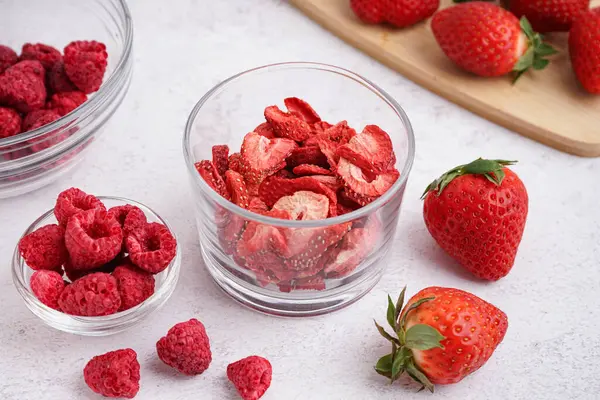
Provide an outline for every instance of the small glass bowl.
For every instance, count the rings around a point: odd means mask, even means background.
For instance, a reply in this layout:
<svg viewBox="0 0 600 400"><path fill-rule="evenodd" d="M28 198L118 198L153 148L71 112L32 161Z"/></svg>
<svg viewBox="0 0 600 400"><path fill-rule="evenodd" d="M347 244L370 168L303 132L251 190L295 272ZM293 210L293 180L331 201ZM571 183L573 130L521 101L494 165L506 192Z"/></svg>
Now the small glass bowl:
<svg viewBox="0 0 600 400"><path fill-rule="evenodd" d="M297 62L269 65L244 72L229 78L212 89L197 103L188 120L183 141L184 154L192 184L198 233L203 257L208 270L217 284L237 301L256 310L281 316L307 316L327 313L354 302L368 292L380 279L385 265L384 258L392 245L406 183L414 158L414 135L406 114L394 99L367 79L342 68L322 64ZM239 207L220 196L203 180L193 165L203 159L211 159L211 145L227 144L233 152L240 148L243 137L261 123L264 108L273 104L281 104L286 97L298 97L310 103L324 120L333 123L344 120L359 132L368 124L377 124L390 135L394 145L400 177L386 193L374 202L353 212L333 218L308 221L289 221L256 214ZM268 250L242 259L233 244L250 224L265 230L276 229L285 235L289 246L295 246L295 258L283 260ZM351 229L338 244L327 247L323 238L335 231L347 231ZM270 244L264 243L264 249L269 249Z"/></svg>
<svg viewBox="0 0 600 400"><path fill-rule="evenodd" d="M20 254L17 245L14 252L12 263L12 273L14 285L24 300L27 307L48 325L59 330L70 333L87 336L106 336L121 332L133 326L161 307L167 301L174 291L179 277L181 261L181 252L178 244L175 257L164 271L155 275L155 293L141 304L130 309L107 316L91 317L73 316L53 309L40 302L30 289L30 278L35 271L28 267ZM170 225L151 209L140 203L124 198L104 196L97 196L107 208L128 204L136 206L143 210L149 222L157 222L165 225L176 239L175 233ZM57 223L53 210L49 210L29 226L23 235L24 236L47 224Z"/></svg>
<svg viewBox="0 0 600 400"><path fill-rule="evenodd" d="M102 131L104 125L120 105L128 90L132 74L133 58L132 54L133 32L132 20L125 0L26 0L10 0L2 2L0 17L0 30L2 34L2 44L11 47L19 53L23 43L43 43L55 46L62 52L63 47L74 40L94 40L102 42L107 46L108 66L101 88L77 109L52 123L31 131L0 140L0 198L15 196L34 190L50 183L66 173L82 159L85 150Z"/></svg>

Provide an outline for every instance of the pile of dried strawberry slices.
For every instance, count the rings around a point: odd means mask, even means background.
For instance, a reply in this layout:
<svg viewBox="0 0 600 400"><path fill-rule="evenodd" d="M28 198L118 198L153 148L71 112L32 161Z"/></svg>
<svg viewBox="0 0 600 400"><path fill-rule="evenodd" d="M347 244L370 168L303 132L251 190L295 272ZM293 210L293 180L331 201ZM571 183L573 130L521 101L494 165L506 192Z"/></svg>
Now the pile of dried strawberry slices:
<svg viewBox="0 0 600 400"><path fill-rule="evenodd" d="M333 125L323 120L308 103L298 98L291 97L284 100L287 113L276 106L268 106L264 112L265 121L244 137L240 152L230 154L228 145L215 145L212 149L212 160L202 160L194 165L205 182L220 195L240 207L260 215L291 221L323 220L352 212L374 201L386 192L399 177L391 139L387 133L375 125L368 125L358 134L345 120ZM381 235L381 222L375 214L349 222L306 228L277 226L244 218L239 214L217 207L215 221L222 250L232 258L238 266L253 272L261 285L276 284L281 291L325 289L325 279L335 279L347 276L355 270L375 248Z"/></svg>

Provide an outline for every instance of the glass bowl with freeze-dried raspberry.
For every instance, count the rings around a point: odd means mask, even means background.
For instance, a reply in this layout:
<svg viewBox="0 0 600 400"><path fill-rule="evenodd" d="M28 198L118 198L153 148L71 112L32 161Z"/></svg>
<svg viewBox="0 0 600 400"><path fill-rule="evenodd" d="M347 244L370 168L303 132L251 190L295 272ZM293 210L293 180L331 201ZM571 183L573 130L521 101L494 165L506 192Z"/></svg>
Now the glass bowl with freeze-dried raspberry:
<svg viewBox="0 0 600 400"><path fill-rule="evenodd" d="M121 103L128 89L132 74L132 52L133 30L130 14L125 0L95 0L87 1L55 0L7 0L2 3L0 26L9 28L0 39L0 198L15 196L36 189L57 179L77 164Z"/></svg>
<svg viewBox="0 0 600 400"><path fill-rule="evenodd" d="M168 223L152 210L140 203L122 198L95 196L76 188L70 188L59 194L53 209L49 210L29 226L17 244L12 261L13 282L30 310L47 324L62 331L89 336L111 335L129 328L163 305L173 293L180 271L180 252L175 235Z"/></svg>
<svg viewBox="0 0 600 400"><path fill-rule="evenodd" d="M322 314L350 304L368 292L383 275L386 255L392 247L404 191L414 156L414 137L407 115L392 97L366 79L342 68L314 63L285 63L267 66L244 72L217 85L200 100L189 117L184 138L184 153L192 184L199 237L205 264L216 283L232 297L251 308L276 315L295 316Z"/></svg>

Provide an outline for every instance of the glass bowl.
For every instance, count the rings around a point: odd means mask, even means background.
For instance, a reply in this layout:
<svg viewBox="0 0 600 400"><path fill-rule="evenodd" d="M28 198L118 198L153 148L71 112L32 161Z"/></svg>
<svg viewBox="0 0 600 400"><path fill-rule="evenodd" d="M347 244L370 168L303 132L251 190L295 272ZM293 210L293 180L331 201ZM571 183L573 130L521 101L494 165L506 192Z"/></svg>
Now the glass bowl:
<svg viewBox="0 0 600 400"><path fill-rule="evenodd" d="M77 109L52 123L31 131L0 140L0 198L15 196L37 189L57 179L77 164L84 157L84 151L102 131L102 127L120 105L129 87L133 61L132 52L133 30L131 17L125 0L26 0L8 0L3 2L0 17L0 31L3 43L19 53L22 45L28 42L49 44L61 50L73 40L96 40L107 44L108 66L101 88Z"/></svg>
<svg viewBox="0 0 600 400"><path fill-rule="evenodd" d="M133 326L163 305L173 293L179 277L181 261L181 251L178 244L175 257L164 271L155 275L155 293L141 304L130 309L107 316L87 317L69 315L49 307L39 301L30 288L30 278L35 271L28 267L19 252L17 242L12 261L12 274L15 287L24 300L27 308L48 325L59 330L70 333L88 336L104 336L119 333ZM128 204L136 206L143 210L149 222L157 222L165 225L177 240L174 230L168 223L152 210L143 204L125 198L97 196L107 208ZM49 210L29 226L23 235L24 236L45 225L57 223L53 210Z"/></svg>
<svg viewBox="0 0 600 400"><path fill-rule="evenodd" d="M406 183L414 158L414 135L406 114L394 99L367 79L342 68L322 64L297 62L269 65L244 72L229 78L212 89L197 103L188 120L183 141L184 154L191 180L200 245L205 264L217 285L242 304L266 313L284 316L305 316L322 314L338 309L355 301L368 292L380 279L385 265L384 258L392 245ZM324 120L333 123L344 120L359 132L366 124L377 124L390 135L394 145L400 177L386 193L374 202L351 213L323 220L295 221L277 219L253 213L222 198L203 180L194 167L194 163L203 159L211 159L211 145L227 144L233 152L240 148L243 137L261 123L264 107L282 103L285 97L298 97L310 103ZM242 259L232 244L250 226L262 229L278 229L300 251L295 258L285 259L274 257L265 250ZM344 238L324 250L323 238L333 232L346 232ZM302 241L304 237L310 237L310 242Z"/></svg>

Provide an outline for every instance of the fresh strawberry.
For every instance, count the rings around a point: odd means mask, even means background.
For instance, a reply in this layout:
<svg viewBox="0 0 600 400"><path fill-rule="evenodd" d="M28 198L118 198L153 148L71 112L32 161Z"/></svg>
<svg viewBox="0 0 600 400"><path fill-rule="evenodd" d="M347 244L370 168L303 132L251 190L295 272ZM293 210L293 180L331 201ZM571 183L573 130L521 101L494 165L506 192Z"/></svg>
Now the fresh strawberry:
<svg viewBox="0 0 600 400"><path fill-rule="evenodd" d="M431 235L442 248L465 268L481 279L495 281L507 275L513 266L518 247L522 237L528 212L528 195L524 185L517 175L505 166L515 164L511 161L479 159L452 169L430 184L423 195L425 199L423 212L425 223Z"/></svg>
<svg viewBox="0 0 600 400"><path fill-rule="evenodd" d="M529 21L534 30L541 33L547 32L568 31L576 17L588 9L590 4L590 0L509 0L508 9L518 18L525 16Z"/></svg>
<svg viewBox="0 0 600 400"><path fill-rule="evenodd" d="M439 8L439 0L425 0L421 1L399 0L351 0L350 3L352 9L359 19L366 23L375 24L387 23L400 28L413 25L431 16Z"/></svg>
<svg viewBox="0 0 600 400"><path fill-rule="evenodd" d="M493 305L472 294L458 289L438 287L428 287L415 294L403 308L405 289L401 293L396 304L388 297L387 321L393 330L393 336L386 332L384 328L375 322L377 328L381 335L392 343L392 353L380 358L375 367L376 372L394 381L404 372L433 393L434 384L452 384L460 381L484 365L504 338L508 325L506 314Z"/></svg>
<svg viewBox="0 0 600 400"><path fill-rule="evenodd" d="M542 42L542 38L539 34L534 32L526 18L522 16L521 21L508 11L492 3L478 1L467 3L463 3L442 10L435 14L430 25L435 37L442 50L452 61L465 70L484 77L502 76L514 70L516 80L531 67L536 70L544 69L550 62L544 57L556 53L555 49L547 43Z"/></svg>
<svg viewBox="0 0 600 400"><path fill-rule="evenodd" d="M311 125L317 123L321 121L321 119L314 109L305 101L295 97L292 97L284 99L284 103L289 113L293 114L303 119L307 123Z"/></svg>
<svg viewBox="0 0 600 400"><path fill-rule="evenodd" d="M571 62L576 75L580 83L589 93L600 94L600 6L588 11L580 16L573 24L569 34L569 47Z"/></svg>
<svg viewBox="0 0 600 400"><path fill-rule="evenodd" d="M241 150L241 169L247 185L249 186L250 194L255 195L255 190L266 177L285 167L285 160L297 146L293 140L277 138L273 139L269 139L254 132L245 135Z"/></svg>

